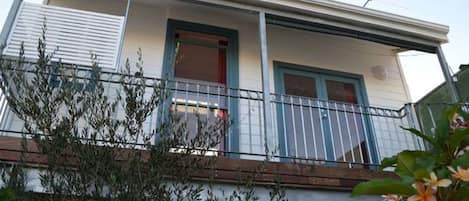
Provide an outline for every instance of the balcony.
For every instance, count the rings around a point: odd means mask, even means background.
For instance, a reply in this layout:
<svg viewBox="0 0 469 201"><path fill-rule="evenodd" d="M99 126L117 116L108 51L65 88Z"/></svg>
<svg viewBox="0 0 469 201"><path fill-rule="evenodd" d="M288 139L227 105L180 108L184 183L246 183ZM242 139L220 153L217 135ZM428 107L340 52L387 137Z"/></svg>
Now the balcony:
<svg viewBox="0 0 469 201"><path fill-rule="evenodd" d="M173 16L150 15L160 22L173 23L175 42L188 49L187 54L215 47L213 54L225 53L225 63L231 55L238 55L238 50L230 52L237 41L228 36L218 37L206 33L202 34L193 30L185 30L182 25L209 27L216 30L220 27L199 25L170 19L168 17L183 18L186 10L200 15L200 10L220 14L213 8L208 8L197 5L171 1L158 1L155 5L135 4L135 9L143 10L134 18L130 18L129 24L143 30L128 30L128 35L124 37L124 17L114 15L48 5L41 5L24 2L18 5L17 13L12 17L11 30L8 34L3 54L9 57L17 56L23 42L27 59L34 61L37 57L37 40L44 31L47 39L48 52L55 52L54 62L81 66L80 77L84 80L90 77L91 54L97 56L99 65L103 70L102 78L105 83L108 97L116 97L115 89L119 89L120 76L117 72L124 38L129 41L124 52L135 51L134 42L153 44L143 47L151 52L159 47L157 58L150 61L151 66L145 69L153 75L147 79L149 87L156 83L166 83L162 90L170 92L169 103L161 106L152 112L145 125L146 132L152 132L165 118L169 111L173 111L187 122L191 132L197 128L196 117L202 117L209 121L214 117L228 117L231 123L229 129L222 132L223 143L216 150L216 155L253 160L268 160L276 162L339 166L349 168L376 166L384 158L406 149L424 149L422 142L408 134L399 127L418 127L416 117L410 104L400 107L390 108L369 106L383 101L383 105L400 105L405 99L404 88L395 59L390 52L394 50L394 46L310 32L291 31L272 23L270 40L273 64L278 60L289 60L307 63L312 62L304 50L317 51L317 60L321 65L334 67L336 71L358 74L372 84L365 92L373 95L373 104L355 104L310 97L289 95L281 92L260 91L258 58L249 56L257 49L251 45L257 42L245 37L238 42L247 47L240 58L239 71L232 74L246 78L245 88L177 78L166 80L157 75L170 60L164 53L165 36L160 33L165 24L159 23L158 31L146 29L147 24L141 24L145 11L168 7L174 10ZM8 110L5 96L0 94L0 125L5 135L21 134L22 123ZM382 62L394 68L392 74L394 80L381 80L373 78L365 68ZM257 19L243 12L240 22L231 24L243 24L238 28L242 35L251 35L254 27L251 22ZM201 43L192 40L202 36L218 43L208 46L193 48ZM230 22L240 13L230 10L220 17ZM282 39L301 38L301 49ZM268 115L271 119L264 119L264 104L265 100L272 108ZM334 42L332 46L325 46L327 51L318 51L319 48L311 48L310 44L327 45ZM332 47L337 45L342 61L336 62L336 55L329 53L338 51ZM272 122L271 131L267 132L264 125L266 121ZM357 58L354 53L368 50L376 54L360 54ZM62 87L60 82L55 82L56 87ZM348 48L359 51L341 51ZM223 28L232 35L233 30ZM41 30L45 24L47 30ZM348 63L354 63L351 69ZM397 95L394 99L387 97Z"/></svg>
<svg viewBox="0 0 469 201"><path fill-rule="evenodd" d="M212 153L221 157L237 158L251 160L269 160L273 162L294 163L351 168L366 168L379 165L380 160L406 149L414 150L423 148L423 143L399 127L415 127L415 122L411 112L411 105L398 109L392 109L329 101L304 97L270 93L270 103L274 109L272 113L273 123L273 133L266 133L263 126L264 120L262 104L264 95L261 91L233 88L185 80L169 80L147 77L145 83L150 93L154 84L163 84L161 90L168 92L167 102L161 105L152 112L145 123L145 132L153 132L171 110L187 124L187 133L196 132L199 118L209 123L216 117L228 118L231 123L227 130L220 131L222 142ZM8 109L5 95L1 93L0 98L2 113L1 131L4 136L20 137L23 131L22 127L23 123ZM121 74L106 71L101 73L101 80L105 88L105 95L115 98L121 86ZM83 90L90 90L85 81L90 80L91 71L86 68L79 68L78 78L83 84L79 86ZM52 74L51 81L56 88L67 87ZM122 117L123 107L115 114L116 118ZM138 141L143 143L144 139Z"/></svg>

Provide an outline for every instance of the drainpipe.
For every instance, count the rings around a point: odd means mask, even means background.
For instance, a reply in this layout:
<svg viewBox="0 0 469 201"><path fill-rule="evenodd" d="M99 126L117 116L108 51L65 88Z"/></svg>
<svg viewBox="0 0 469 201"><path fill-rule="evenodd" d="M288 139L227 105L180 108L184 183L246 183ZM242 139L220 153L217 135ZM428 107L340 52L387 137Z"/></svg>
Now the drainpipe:
<svg viewBox="0 0 469 201"><path fill-rule="evenodd" d="M122 27L122 32L120 36L120 40L118 52L116 58L116 70L118 70L121 62L121 59L124 42L124 39L126 31L126 27L129 14L130 4L131 4L131 0L127 0L126 8L125 12L124 19Z"/></svg>
<svg viewBox="0 0 469 201"><path fill-rule="evenodd" d="M450 73L449 67L443 52L443 51L440 44L436 49L436 53L438 57L440 65L444 75L449 91L451 98L452 103L457 103L460 99L455 83Z"/></svg>
<svg viewBox="0 0 469 201"><path fill-rule="evenodd" d="M24 0L14 0L11 6L7 17L3 27L2 31L0 35L0 48L2 48L7 45L7 41L15 20L20 7L23 1Z"/></svg>
<svg viewBox="0 0 469 201"><path fill-rule="evenodd" d="M272 140L273 136L267 136L269 135L273 135L272 110L270 102L270 84L268 60L267 45L266 25L265 12L261 11L259 14L259 32L261 52L262 81L263 100L264 128L264 145L267 162L271 159L269 157L271 150Z"/></svg>

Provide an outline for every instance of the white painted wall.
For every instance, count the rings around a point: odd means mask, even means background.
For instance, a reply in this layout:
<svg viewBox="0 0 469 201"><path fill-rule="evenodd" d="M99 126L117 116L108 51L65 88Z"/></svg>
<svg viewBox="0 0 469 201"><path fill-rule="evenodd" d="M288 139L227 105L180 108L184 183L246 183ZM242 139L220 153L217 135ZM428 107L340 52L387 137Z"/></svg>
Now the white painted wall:
<svg viewBox="0 0 469 201"><path fill-rule="evenodd" d="M405 103L409 101L400 73L399 65L392 47L365 41L273 26L268 25L268 48L271 79L273 84L273 61L279 61L363 75L370 104L374 106L381 106L395 108L399 108ZM225 9L216 9L205 6L171 1L169 7L163 0L152 4L136 2L132 4L124 42L123 58L135 59L135 53L139 47L143 50L145 62L145 69L150 75L160 76L163 59L167 18L169 18L223 27L238 30L239 34L239 53L240 87L250 89L261 89L261 75L257 19L256 15ZM104 0L99 1L81 0L50 0L49 4L120 15L124 15L125 2ZM371 72L371 67L378 65L386 67L388 71L388 80L379 80L374 78Z"/></svg>
<svg viewBox="0 0 469 201"><path fill-rule="evenodd" d="M341 191L331 191L316 189L303 189L285 188L286 194L286 199L292 201L370 201L381 200L376 196L364 196L352 198L349 192ZM41 171L37 169L26 169L25 171L27 176L26 181L26 190L34 192L45 192L45 189L42 187L40 179L41 179ZM225 197L228 198L230 194L234 191L239 192L244 189L242 185L238 190L238 186L229 184L218 184L213 186L213 194L223 201ZM265 187L255 187L253 188L255 195L259 197L259 200L270 200L269 193L272 192L272 189ZM200 194L203 200L207 195L205 191ZM0 187L4 186L4 184L0 179Z"/></svg>

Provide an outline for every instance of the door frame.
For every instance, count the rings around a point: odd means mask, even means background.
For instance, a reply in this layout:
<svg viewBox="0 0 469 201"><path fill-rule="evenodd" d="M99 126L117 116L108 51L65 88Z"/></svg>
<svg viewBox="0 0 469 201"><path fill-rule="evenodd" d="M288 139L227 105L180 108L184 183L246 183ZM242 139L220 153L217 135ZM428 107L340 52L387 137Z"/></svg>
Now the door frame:
<svg viewBox="0 0 469 201"><path fill-rule="evenodd" d="M162 70L161 75L162 79L169 80L174 80L174 65L175 55L173 54L176 47L176 42L174 36L175 32L177 29L215 35L223 36L228 39L227 53L226 57L226 78L227 98L230 93L230 89L235 89L239 88L239 69L238 65L239 61L238 50L238 32L237 30L203 24L173 19L167 19L167 25ZM239 151L239 102L236 98L231 98L227 104L229 105L228 111L228 115L231 121L229 128L228 127L229 136L225 138L224 145L225 143L225 151L236 153L240 152ZM239 154L230 154L228 156L239 158ZM170 103L165 103L168 104L168 109Z"/></svg>
<svg viewBox="0 0 469 201"><path fill-rule="evenodd" d="M369 106L369 103L363 75L315 67L278 61L273 61L274 71L274 77L275 93L281 95L285 94L285 91L283 75L286 72L291 72L292 74L303 75L308 75L315 78L317 89L318 99L323 100L319 97L327 97L327 91L323 85L319 80L325 78L332 80L340 81L354 84L357 93L358 105ZM368 131L364 134L369 138L368 146L372 148L369 151L371 161L368 162L375 165L379 162L375 137L376 137L372 124L371 118L367 115L364 118L366 124L364 129ZM286 156L286 150L283 129L283 116L277 115L278 135L280 154L280 156ZM332 143L331 134L328 126L324 126L323 132L325 132L325 142L330 144L326 146L326 160L331 160L334 158L330 143ZM276 109L278 115L281 114L281 106L279 104Z"/></svg>

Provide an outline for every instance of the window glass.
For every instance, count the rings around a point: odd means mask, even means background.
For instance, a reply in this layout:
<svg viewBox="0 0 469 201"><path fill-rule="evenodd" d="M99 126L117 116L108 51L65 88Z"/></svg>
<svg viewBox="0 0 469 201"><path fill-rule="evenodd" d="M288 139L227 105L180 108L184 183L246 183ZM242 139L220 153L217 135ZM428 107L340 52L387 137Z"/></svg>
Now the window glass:
<svg viewBox="0 0 469 201"><path fill-rule="evenodd" d="M316 82L314 78L288 74L284 74L285 90L286 94L291 95L308 97L317 98Z"/></svg>
<svg viewBox="0 0 469 201"><path fill-rule="evenodd" d="M178 48L175 63L175 77L178 78L218 83L226 83L226 46L228 45L227 38L222 36L200 33L181 30L176 30L175 36L178 46Z"/></svg>
<svg viewBox="0 0 469 201"><path fill-rule="evenodd" d="M358 104L355 88L353 84L336 81L328 80L327 79L326 83L328 98L328 100L350 103L354 104Z"/></svg>

